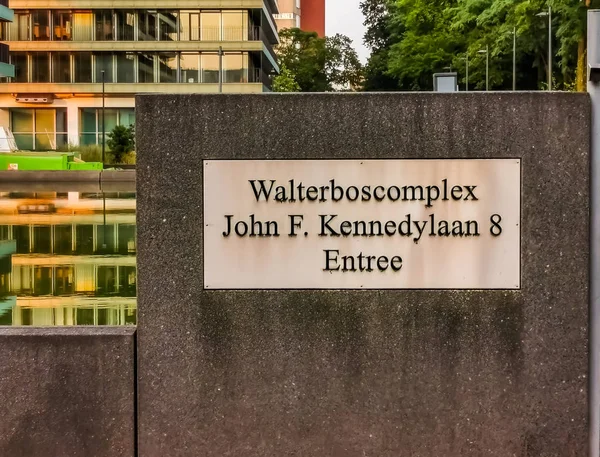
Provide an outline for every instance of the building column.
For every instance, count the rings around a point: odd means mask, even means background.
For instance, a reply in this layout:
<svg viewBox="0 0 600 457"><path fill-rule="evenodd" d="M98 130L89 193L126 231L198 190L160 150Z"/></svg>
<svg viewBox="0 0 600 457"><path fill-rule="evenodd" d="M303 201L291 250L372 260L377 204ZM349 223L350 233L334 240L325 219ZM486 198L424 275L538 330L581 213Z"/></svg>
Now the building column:
<svg viewBox="0 0 600 457"><path fill-rule="evenodd" d="M0 127L4 127L5 129L9 129L10 127L10 110L7 108L2 108L4 109L0 109Z"/></svg>
<svg viewBox="0 0 600 457"><path fill-rule="evenodd" d="M74 145L79 145L80 138L79 137L79 111L78 106L75 101L68 100L70 101L67 104L67 126L68 140L69 144Z"/></svg>

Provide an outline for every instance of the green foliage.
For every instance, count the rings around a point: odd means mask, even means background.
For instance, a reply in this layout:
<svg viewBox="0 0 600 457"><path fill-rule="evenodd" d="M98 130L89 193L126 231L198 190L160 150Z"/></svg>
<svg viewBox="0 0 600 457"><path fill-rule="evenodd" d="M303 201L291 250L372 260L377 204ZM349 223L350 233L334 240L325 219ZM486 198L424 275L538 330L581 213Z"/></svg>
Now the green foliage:
<svg viewBox="0 0 600 457"><path fill-rule="evenodd" d="M556 82L554 87L566 90L574 87L575 76L581 74L583 64L586 9L600 7L600 0L439 0L435 2L428 0L362 0L361 5L366 24L365 43L373 50L366 69L365 90L385 90L395 84L395 89L412 90L432 90L432 73L452 70L458 72L463 86L466 81L465 61L468 55L470 65L469 78L471 88L484 88L486 55L481 50L489 48L489 76L491 89L508 89L512 87L513 51L513 29L516 33L517 89L539 89L548 76L548 16L539 16L552 6L553 50L552 72Z"/></svg>
<svg viewBox="0 0 600 457"><path fill-rule="evenodd" d="M108 135L106 144L110 149L116 163L122 163L124 155L134 150L135 148L135 133L133 125L126 127L118 124Z"/></svg>
<svg viewBox="0 0 600 457"><path fill-rule="evenodd" d="M287 89L293 86L292 79L296 82L299 91L306 92L323 92L357 87L362 82L362 66L349 38L339 34L332 37L320 38L316 33L303 31L297 28L280 30L280 44L277 49L279 68L288 70L286 74L282 74L274 79L275 91L285 91L277 89L283 88Z"/></svg>
<svg viewBox="0 0 600 457"><path fill-rule="evenodd" d="M272 90L275 92L300 92L300 87L295 78L294 74L283 64L280 68L280 74L276 76L273 80L273 86Z"/></svg>

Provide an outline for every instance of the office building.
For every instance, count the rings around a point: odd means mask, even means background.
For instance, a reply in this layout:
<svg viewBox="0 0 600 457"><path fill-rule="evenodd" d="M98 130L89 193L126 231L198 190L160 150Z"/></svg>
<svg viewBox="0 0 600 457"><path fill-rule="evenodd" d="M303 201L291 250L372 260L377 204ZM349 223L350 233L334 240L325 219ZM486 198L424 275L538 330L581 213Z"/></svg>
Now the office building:
<svg viewBox="0 0 600 457"><path fill-rule="evenodd" d="M0 38L10 46L10 61L15 67L15 76L0 86L0 125L12 129L18 148L28 150L62 149L68 144L99 144L102 140L101 107L105 99L105 132L110 132L116 124L128 125L134 122L134 94L139 93L213 93L219 91L241 93L270 91L270 75L278 71L273 46L278 43L277 30L271 14L278 12L276 0L144 0L120 0L118 9L114 9L115 2L108 0L11 0L15 17L13 23L3 24Z"/></svg>
<svg viewBox="0 0 600 457"><path fill-rule="evenodd" d="M0 77L14 77L14 66L10 65L9 54L9 46L3 43L0 43ZM14 14L13 10L9 8L8 0L0 0L0 23L7 23L12 22L14 18Z"/></svg>
<svg viewBox="0 0 600 457"><path fill-rule="evenodd" d="M321 37L325 37L325 0L279 0L279 13L275 15L277 25L279 30L286 28L291 28L296 27L306 31L314 31Z"/></svg>

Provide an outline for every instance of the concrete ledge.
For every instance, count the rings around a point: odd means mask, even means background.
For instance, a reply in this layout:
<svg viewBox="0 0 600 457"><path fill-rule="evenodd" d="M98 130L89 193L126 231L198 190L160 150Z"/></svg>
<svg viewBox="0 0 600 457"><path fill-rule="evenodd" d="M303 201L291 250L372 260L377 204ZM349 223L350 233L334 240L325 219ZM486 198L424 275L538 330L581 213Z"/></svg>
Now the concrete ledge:
<svg viewBox="0 0 600 457"><path fill-rule="evenodd" d="M60 456L81 457L135 457L135 328L113 328L71 327L67 328L0 328L0 367L0 455L36 457Z"/></svg>
<svg viewBox="0 0 600 457"><path fill-rule="evenodd" d="M100 192L104 191L117 192L135 192L135 170L105 170L103 171L0 171L0 191L21 192L49 191L58 192Z"/></svg>

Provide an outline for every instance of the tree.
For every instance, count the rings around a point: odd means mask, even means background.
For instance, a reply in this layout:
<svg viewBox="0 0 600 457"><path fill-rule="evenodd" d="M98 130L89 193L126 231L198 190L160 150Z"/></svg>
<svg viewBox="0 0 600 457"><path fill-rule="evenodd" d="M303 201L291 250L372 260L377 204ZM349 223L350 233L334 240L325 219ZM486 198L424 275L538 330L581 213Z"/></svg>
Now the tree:
<svg viewBox="0 0 600 457"><path fill-rule="evenodd" d="M344 89L348 87L356 87L362 80L362 68L356 52L351 45L351 40L343 35L337 35L333 37L321 38L314 32L308 32L295 28L281 30L279 34L281 42L277 49L279 66L288 70L289 74L278 85L292 76L302 92L320 92ZM274 82L278 81L279 77L275 77Z"/></svg>
<svg viewBox="0 0 600 457"><path fill-rule="evenodd" d="M124 155L134 150L135 148L135 134L134 125L127 127L120 125L116 125L108 135L107 144L113 155L116 163L121 163Z"/></svg>
<svg viewBox="0 0 600 457"><path fill-rule="evenodd" d="M280 68L280 74L276 76L273 80L273 92L300 92L300 87L291 71L283 64Z"/></svg>
<svg viewBox="0 0 600 457"><path fill-rule="evenodd" d="M465 57L469 55L470 69L470 87L485 88L485 53L481 54L481 49L489 49L489 72L491 88L511 89L513 68L513 30L516 30L516 52L517 82L519 89L539 89L544 87L550 70L556 82L555 88L570 90L576 84L578 90L585 90L585 53L586 9L600 7L600 0L441 0L434 2L427 0L363 0L361 4L367 28L364 41L373 51L366 70L365 89L370 90L382 90L395 80L399 89L432 89L432 73L453 69L465 83ZM548 20L538 14L548 10L548 5L552 7L552 38L554 54L552 61L548 63Z"/></svg>

